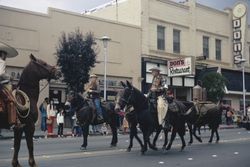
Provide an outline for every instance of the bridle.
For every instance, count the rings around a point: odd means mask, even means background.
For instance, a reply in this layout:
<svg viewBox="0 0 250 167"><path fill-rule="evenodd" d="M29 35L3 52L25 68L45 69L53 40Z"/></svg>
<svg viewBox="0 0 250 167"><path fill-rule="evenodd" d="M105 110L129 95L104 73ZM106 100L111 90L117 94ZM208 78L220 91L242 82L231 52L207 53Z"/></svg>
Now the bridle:
<svg viewBox="0 0 250 167"><path fill-rule="evenodd" d="M128 106L131 100L134 93L134 89L133 88L128 90L130 90L130 93L127 99L119 97L121 98L119 99L127 105L124 106Z"/></svg>
<svg viewBox="0 0 250 167"><path fill-rule="evenodd" d="M32 62L39 66L47 71L48 71L49 75L48 81L52 80L51 79L51 76L55 74L53 73L57 70L56 69L53 65L51 69L46 68L45 66L41 64L36 61L33 60ZM41 74L41 69L39 69L38 70Z"/></svg>

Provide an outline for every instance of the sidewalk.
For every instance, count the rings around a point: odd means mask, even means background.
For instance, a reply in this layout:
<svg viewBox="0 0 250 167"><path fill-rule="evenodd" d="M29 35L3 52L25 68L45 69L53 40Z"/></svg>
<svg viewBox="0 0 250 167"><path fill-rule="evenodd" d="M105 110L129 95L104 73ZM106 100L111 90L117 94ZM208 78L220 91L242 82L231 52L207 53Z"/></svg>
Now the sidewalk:
<svg viewBox="0 0 250 167"><path fill-rule="evenodd" d="M14 136L14 135L13 131L8 130L4 129L2 129L2 133L0 134L3 136L0 136L0 140L8 139L12 139ZM37 127L36 128L36 132L35 130L34 138L44 138L44 132L39 129L41 128ZM219 128L220 129L232 129L239 128L238 126L234 124L235 125L229 125L221 124ZM72 136L71 132L71 128L64 128L64 137ZM54 134L47 137L50 138L56 138L57 136L57 127L55 127L53 133L54 131ZM95 133L97 134L89 134L92 135L102 135L99 133ZM207 129L208 129L207 125L206 128ZM109 135L111 134L109 131ZM203 129L203 128L204 127L200 128ZM24 134L23 137L24 139Z"/></svg>
<svg viewBox="0 0 250 167"><path fill-rule="evenodd" d="M14 134L13 131L5 129L2 129L1 132L0 140L9 139L10 139L14 138ZM35 134L34 133L34 138L44 138L44 134L45 135L43 131L41 131L39 127L36 127ZM71 133L71 128L64 128L64 136L67 137L65 136L69 136L73 135ZM47 137L49 138L54 138L58 136L57 133L57 127L53 129L54 134L49 136ZM25 137L24 133L22 138L26 138Z"/></svg>

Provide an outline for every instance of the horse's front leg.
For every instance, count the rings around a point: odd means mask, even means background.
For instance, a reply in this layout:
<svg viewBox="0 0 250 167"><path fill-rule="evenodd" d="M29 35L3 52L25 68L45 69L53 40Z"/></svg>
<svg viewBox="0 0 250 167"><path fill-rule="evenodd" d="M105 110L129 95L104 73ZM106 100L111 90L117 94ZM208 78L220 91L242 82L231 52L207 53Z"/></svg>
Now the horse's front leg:
<svg viewBox="0 0 250 167"><path fill-rule="evenodd" d="M197 127L198 126L194 125L193 130L193 134L198 141L201 142L202 142L202 140L200 136L199 138L196 134L196 131Z"/></svg>
<svg viewBox="0 0 250 167"><path fill-rule="evenodd" d="M183 132L178 132L179 137L180 136L182 143L181 151L183 151L186 146L186 143L184 137L185 131ZM185 130L185 129L184 128L184 130Z"/></svg>
<svg viewBox="0 0 250 167"><path fill-rule="evenodd" d="M112 138L110 146L112 147L116 147L117 145L118 139L117 135L118 136L117 132L117 128L115 123L111 123L110 125L112 133Z"/></svg>
<svg viewBox="0 0 250 167"><path fill-rule="evenodd" d="M215 130L214 129L214 128L211 129L211 133L210 140L207 142L212 143L213 138Z"/></svg>
<svg viewBox="0 0 250 167"><path fill-rule="evenodd" d="M34 150L33 139L35 128L35 127L34 123L33 123L26 125L26 127L24 129L26 141L29 152L29 163L30 167L37 167L36 162L35 164L34 153L33 154Z"/></svg>
<svg viewBox="0 0 250 167"><path fill-rule="evenodd" d="M170 141L166 149L166 150L170 150L173 142L176 136L177 130L174 126L173 128Z"/></svg>
<svg viewBox="0 0 250 167"><path fill-rule="evenodd" d="M18 161L18 155L20 148L21 140L23 132L23 128L21 129L16 129L15 127L14 132L14 153L12 161L12 166L15 167L21 167L21 166Z"/></svg>
<svg viewBox="0 0 250 167"><path fill-rule="evenodd" d="M89 124L85 123L87 124L85 124L82 126L83 138L83 144L82 144L80 149L82 150L86 150L88 137L89 133Z"/></svg>
<svg viewBox="0 0 250 167"><path fill-rule="evenodd" d="M132 147L133 147L133 139L135 135L138 135L134 133L138 133L136 131L136 126L132 125L131 127L130 125L130 132L129 136L130 138L129 145L127 149L127 152L130 152ZM142 145L141 149L143 147Z"/></svg>
<svg viewBox="0 0 250 167"><path fill-rule="evenodd" d="M156 128L156 133L153 140L153 147L157 148L156 147L156 142L161 132L162 128L160 125L159 125L157 129Z"/></svg>

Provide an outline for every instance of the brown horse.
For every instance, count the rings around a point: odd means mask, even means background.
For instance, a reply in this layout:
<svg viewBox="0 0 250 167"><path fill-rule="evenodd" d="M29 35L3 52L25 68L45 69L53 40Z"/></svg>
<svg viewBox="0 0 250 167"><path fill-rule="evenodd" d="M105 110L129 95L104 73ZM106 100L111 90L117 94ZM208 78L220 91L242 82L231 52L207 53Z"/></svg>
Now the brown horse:
<svg viewBox="0 0 250 167"><path fill-rule="evenodd" d="M53 66L49 65L45 62L37 58L31 54L29 59L31 59L29 63L24 69L20 79L18 85L17 85L19 89L26 93L29 98L30 102L30 111L27 117L26 118L22 118L19 116L20 121L24 124L24 128L14 128L14 153L12 161L12 166L15 167L21 167L21 166L18 161L18 154L20 147L21 140L23 132L25 133L25 136L29 153L29 164L31 167L35 167L37 166L34 159L33 148L33 139L35 128L35 122L37 121L38 117L38 112L37 103L39 96L39 81L43 79L56 79L60 77L60 72ZM0 128L8 128L7 118L6 113L8 112L4 112L5 115L1 115L0 120Z"/></svg>

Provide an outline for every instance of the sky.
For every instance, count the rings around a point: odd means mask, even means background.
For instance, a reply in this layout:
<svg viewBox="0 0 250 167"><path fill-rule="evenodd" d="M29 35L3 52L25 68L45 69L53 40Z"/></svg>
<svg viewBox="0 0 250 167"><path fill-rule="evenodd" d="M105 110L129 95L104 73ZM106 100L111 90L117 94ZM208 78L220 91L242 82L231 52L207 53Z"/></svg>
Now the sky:
<svg viewBox="0 0 250 167"><path fill-rule="evenodd" d="M62 9L79 13L81 13L85 11L108 2L113 1L111 0L0 0L0 5L8 6L23 9L34 11L38 12L47 13L47 9L48 7L52 7ZM196 0L198 3L203 4L207 6L222 10L227 7L233 7L234 4L239 1L243 1L247 3L249 7L248 11L249 9L250 11L250 0ZM186 1L184 0L172 0L178 2L182 1ZM248 18L250 24L250 15Z"/></svg>

